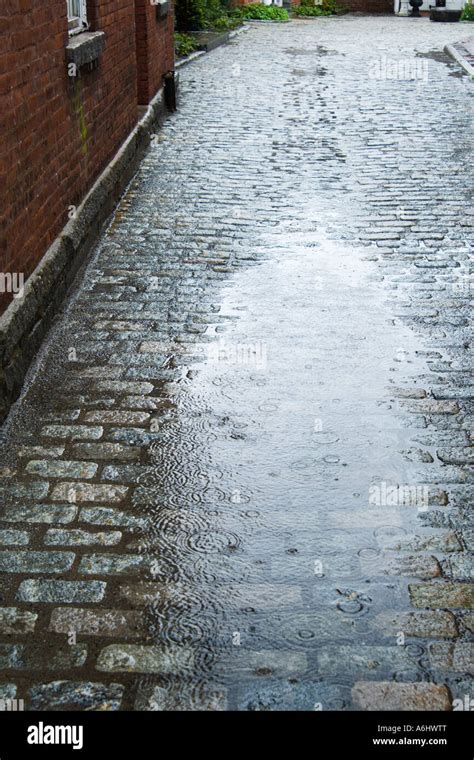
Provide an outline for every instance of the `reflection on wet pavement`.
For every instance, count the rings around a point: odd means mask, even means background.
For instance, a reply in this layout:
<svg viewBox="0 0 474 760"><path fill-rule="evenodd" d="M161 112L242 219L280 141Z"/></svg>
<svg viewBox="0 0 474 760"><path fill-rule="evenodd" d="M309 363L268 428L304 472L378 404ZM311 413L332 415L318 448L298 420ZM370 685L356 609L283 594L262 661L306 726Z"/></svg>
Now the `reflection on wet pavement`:
<svg viewBox="0 0 474 760"><path fill-rule="evenodd" d="M405 56L442 47L451 31L424 24L425 38L402 30L401 19L348 17L255 28L183 72L183 106L167 123L124 198L77 290L46 345L6 429L0 563L1 696L21 696L32 709L250 710L442 709L472 691L472 595L467 502L473 490L469 430L472 408L467 276L473 225L468 199L471 165L457 151L460 127L469 121L467 79L453 77L445 59L430 59L430 84L370 79L361 34L370 30L378 56L397 46ZM400 137L416 112L420 124L427 118L447 136L441 153L432 141L419 143L417 155Z"/></svg>

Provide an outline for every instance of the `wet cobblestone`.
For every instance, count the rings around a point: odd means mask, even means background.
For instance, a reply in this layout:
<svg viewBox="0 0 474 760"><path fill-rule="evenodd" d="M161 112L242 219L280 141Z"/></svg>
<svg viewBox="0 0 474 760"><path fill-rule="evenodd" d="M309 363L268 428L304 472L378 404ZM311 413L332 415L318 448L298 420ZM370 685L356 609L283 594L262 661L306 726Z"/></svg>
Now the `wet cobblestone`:
<svg viewBox="0 0 474 760"><path fill-rule="evenodd" d="M472 697L472 463L472 254L474 219L472 207L472 84L440 50L458 34L455 26L395 18L346 16L255 27L182 71L182 105L157 136L50 337L5 428L0 495L0 696L23 698L27 709L448 710L454 698ZM386 57L422 65L423 78L383 76Z"/></svg>

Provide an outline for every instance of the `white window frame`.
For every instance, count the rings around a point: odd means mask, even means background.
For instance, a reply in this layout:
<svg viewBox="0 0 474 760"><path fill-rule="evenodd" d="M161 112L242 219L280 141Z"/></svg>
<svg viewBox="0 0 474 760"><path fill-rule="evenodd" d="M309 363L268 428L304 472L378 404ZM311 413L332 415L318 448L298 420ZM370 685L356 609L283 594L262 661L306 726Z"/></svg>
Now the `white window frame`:
<svg viewBox="0 0 474 760"><path fill-rule="evenodd" d="M66 0L67 4L68 27L69 35L77 34L87 29L88 28L87 13L87 5L86 0Z"/></svg>

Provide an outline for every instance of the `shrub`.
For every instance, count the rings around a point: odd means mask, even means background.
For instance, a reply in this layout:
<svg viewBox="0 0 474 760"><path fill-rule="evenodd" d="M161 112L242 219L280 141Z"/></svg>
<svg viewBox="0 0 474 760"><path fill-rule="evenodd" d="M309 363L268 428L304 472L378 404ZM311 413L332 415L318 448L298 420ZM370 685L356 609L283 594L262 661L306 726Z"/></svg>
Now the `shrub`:
<svg viewBox="0 0 474 760"><path fill-rule="evenodd" d="M462 22L463 21L474 21L474 6L471 2L467 2L464 6L461 17Z"/></svg>
<svg viewBox="0 0 474 760"><path fill-rule="evenodd" d="M183 33L175 33L174 44L175 42L175 53L177 58L184 57L195 51L197 49L197 45L195 39L190 35Z"/></svg>
<svg viewBox="0 0 474 760"><path fill-rule="evenodd" d="M224 31L235 27L240 23L239 19L229 14L226 5L226 0L175 0L174 8L175 10L175 27L177 31L182 33L205 30L213 30Z"/></svg>
<svg viewBox="0 0 474 760"><path fill-rule="evenodd" d="M175 14L175 25L178 32L185 32L202 29L206 21L206 0L176 0L174 8Z"/></svg>
<svg viewBox="0 0 474 760"><path fill-rule="evenodd" d="M347 12L348 9L338 4L336 0L322 0L322 2L317 4L312 0L302 0L302 4L299 6L295 6L292 10L295 15L300 16L321 16L340 15Z"/></svg>
<svg viewBox="0 0 474 760"><path fill-rule="evenodd" d="M282 7L271 5L269 6L261 4L253 3L241 7L236 10L239 16L244 19L266 20L277 21L284 21L289 19L288 12Z"/></svg>

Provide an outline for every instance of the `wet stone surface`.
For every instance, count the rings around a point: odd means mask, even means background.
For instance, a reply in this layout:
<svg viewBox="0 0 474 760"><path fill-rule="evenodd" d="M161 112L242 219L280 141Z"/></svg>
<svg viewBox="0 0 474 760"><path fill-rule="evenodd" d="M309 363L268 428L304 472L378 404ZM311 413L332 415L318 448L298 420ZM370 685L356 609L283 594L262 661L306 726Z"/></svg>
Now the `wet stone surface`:
<svg viewBox="0 0 474 760"><path fill-rule="evenodd" d="M453 698L473 697L472 672L472 420L474 415L471 314L474 213L472 206L472 85L440 51L459 34L455 26L396 18L348 16L257 26L182 71L182 106L157 135L72 297L53 330L4 429L0 454L0 694L24 699L28 710L253 710L450 709ZM383 61L395 53L415 76L384 77Z"/></svg>

